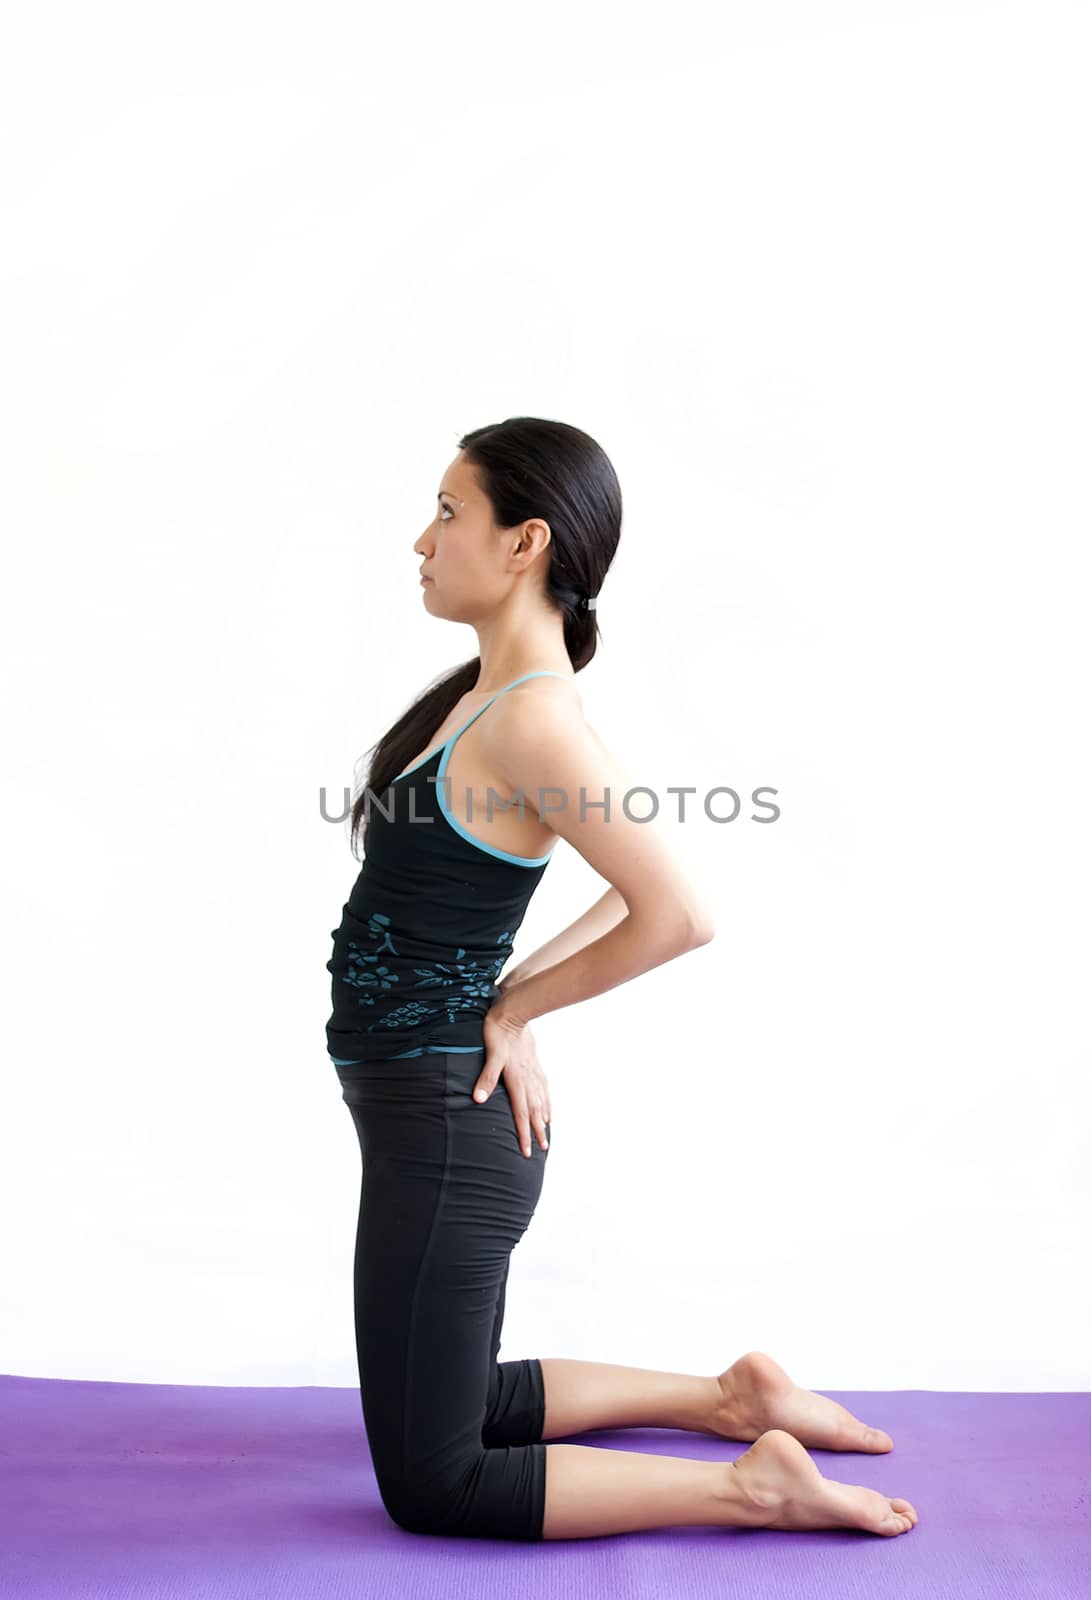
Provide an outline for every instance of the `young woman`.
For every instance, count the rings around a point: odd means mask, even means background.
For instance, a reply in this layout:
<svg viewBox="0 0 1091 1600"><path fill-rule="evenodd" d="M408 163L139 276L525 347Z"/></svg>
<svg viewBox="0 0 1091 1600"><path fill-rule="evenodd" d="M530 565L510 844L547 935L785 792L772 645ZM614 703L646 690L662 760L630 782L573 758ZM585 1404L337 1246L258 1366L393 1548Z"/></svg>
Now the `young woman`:
<svg viewBox="0 0 1091 1600"><path fill-rule="evenodd" d="M886 1452L893 1442L827 1398L802 1390L769 1356L753 1351L713 1378L554 1358L498 1362L509 1256L529 1224L541 1191L551 1128L550 1093L529 1025L535 1017L594 997L711 939L710 914L654 827L627 819L620 803L632 781L584 720L575 677L596 651L595 601L620 539L621 491L607 455L580 429L534 418L516 418L466 434L440 485L435 518L416 541L424 606L432 616L474 627L479 651L421 696L380 741L352 814L353 839L366 832L366 856L334 937L328 1047L358 1134L364 1168L355 1255L355 1327L364 1421L381 1498L391 1518L408 1531L541 1541L688 1524L809 1529L846 1525L894 1536L917 1522L910 1502L823 1478L804 1446ZM574 924L496 981L558 838L566 839L612 887ZM681 1427L754 1444L734 1464L544 1442L585 1430L630 1426Z"/></svg>

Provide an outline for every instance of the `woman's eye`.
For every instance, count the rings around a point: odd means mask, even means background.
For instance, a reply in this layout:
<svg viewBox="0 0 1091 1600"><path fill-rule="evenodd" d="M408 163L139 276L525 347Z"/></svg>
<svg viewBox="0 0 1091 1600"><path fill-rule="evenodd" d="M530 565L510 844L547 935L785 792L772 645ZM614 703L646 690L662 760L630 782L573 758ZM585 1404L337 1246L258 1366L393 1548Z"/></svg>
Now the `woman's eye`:
<svg viewBox="0 0 1091 1600"><path fill-rule="evenodd" d="M445 511L449 515L454 515L447 507L442 504L440 506L440 519L445 521L444 515Z"/></svg>

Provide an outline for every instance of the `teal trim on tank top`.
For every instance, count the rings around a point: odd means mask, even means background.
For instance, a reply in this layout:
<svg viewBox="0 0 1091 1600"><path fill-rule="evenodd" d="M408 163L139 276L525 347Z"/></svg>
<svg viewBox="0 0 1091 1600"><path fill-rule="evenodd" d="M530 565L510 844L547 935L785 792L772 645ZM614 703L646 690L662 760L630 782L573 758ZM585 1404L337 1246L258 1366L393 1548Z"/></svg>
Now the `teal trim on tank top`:
<svg viewBox="0 0 1091 1600"><path fill-rule="evenodd" d="M427 1053L469 1053L478 1052L484 1049L483 1044L473 1046L438 1046L422 1047L399 1053L392 1057L382 1059L400 1059L410 1056L415 1056ZM356 1058L349 1059L339 1058L330 1055L331 1062L336 1066L363 1064L363 1060Z"/></svg>
<svg viewBox="0 0 1091 1600"><path fill-rule="evenodd" d="M483 852L511 863L532 868L548 863L556 846L538 858L527 858L491 845L470 833L446 804L444 780L453 745L464 731L490 706L497 697L521 682L538 675L570 676L551 669L537 669L522 675L495 692L487 701L442 744L431 751L411 767L398 775L393 781L397 782L422 766L439 751L443 752L437 772L437 796L440 810L453 830Z"/></svg>

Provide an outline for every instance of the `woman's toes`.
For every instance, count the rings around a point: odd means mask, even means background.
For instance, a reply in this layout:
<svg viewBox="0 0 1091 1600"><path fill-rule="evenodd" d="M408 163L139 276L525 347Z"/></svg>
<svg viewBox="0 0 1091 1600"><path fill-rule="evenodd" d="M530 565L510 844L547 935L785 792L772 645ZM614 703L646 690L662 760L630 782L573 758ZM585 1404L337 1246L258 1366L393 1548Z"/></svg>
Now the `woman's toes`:
<svg viewBox="0 0 1091 1600"><path fill-rule="evenodd" d="M862 1425L857 1448L863 1451L868 1451L876 1453L884 1453L893 1449L893 1441L890 1435L878 1428Z"/></svg>
<svg viewBox="0 0 1091 1600"><path fill-rule="evenodd" d="M896 1535L908 1531L914 1524L915 1519L907 1502L892 1500L875 1491L865 1491L870 1499L866 1513L869 1519L873 1517L877 1520L871 1524L876 1532L888 1536Z"/></svg>
<svg viewBox="0 0 1091 1600"><path fill-rule="evenodd" d="M837 1485L842 1492L842 1514L847 1525L853 1526L885 1536L893 1536L906 1532L914 1525L915 1514L907 1501L890 1499L879 1492L859 1485Z"/></svg>
<svg viewBox="0 0 1091 1600"><path fill-rule="evenodd" d="M843 1406L827 1397L797 1388L782 1403L777 1425L785 1427L809 1447L872 1453L885 1453L893 1450L893 1439L884 1430L864 1424Z"/></svg>

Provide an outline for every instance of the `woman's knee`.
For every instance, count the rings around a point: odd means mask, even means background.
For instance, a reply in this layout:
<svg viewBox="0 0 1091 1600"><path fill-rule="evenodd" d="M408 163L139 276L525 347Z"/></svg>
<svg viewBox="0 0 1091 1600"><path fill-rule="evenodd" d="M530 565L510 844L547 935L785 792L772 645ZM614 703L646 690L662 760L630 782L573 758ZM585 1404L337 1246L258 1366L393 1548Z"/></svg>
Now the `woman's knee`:
<svg viewBox="0 0 1091 1600"><path fill-rule="evenodd" d="M405 1501L392 1504L386 1502L387 1510L393 1522L406 1532L417 1534L437 1534L446 1531L441 1525L434 1508L427 1503Z"/></svg>
<svg viewBox="0 0 1091 1600"><path fill-rule="evenodd" d="M376 1479L383 1504L392 1521L406 1532L426 1534L448 1532L446 1525L457 1502L457 1485L444 1479L424 1483L398 1471L384 1470L381 1464L375 1462Z"/></svg>
<svg viewBox="0 0 1091 1600"><path fill-rule="evenodd" d="M462 1467L426 1482L392 1481L389 1477L379 1480L380 1495L389 1516L402 1530L416 1534L496 1538L529 1538L541 1536L529 1530L534 1514L521 1511L509 1477L502 1490L495 1480L491 1482L484 1451ZM495 1471L499 1456L510 1452L493 1452L488 1464Z"/></svg>
<svg viewBox="0 0 1091 1600"><path fill-rule="evenodd" d="M405 1531L417 1534L456 1534L461 1530L452 1524L453 1509L456 1503L454 1495L448 1492L425 1491L403 1486L400 1492L380 1491L384 1505L393 1522Z"/></svg>

